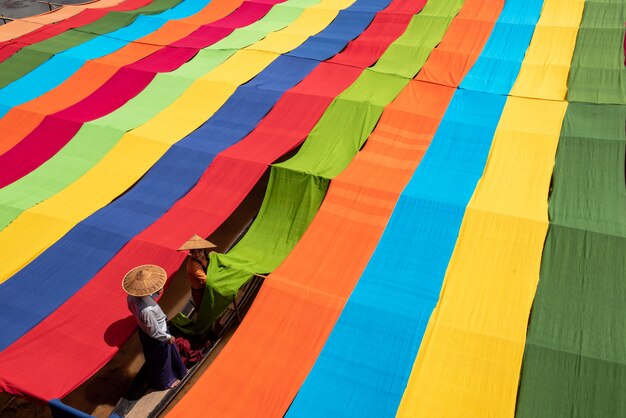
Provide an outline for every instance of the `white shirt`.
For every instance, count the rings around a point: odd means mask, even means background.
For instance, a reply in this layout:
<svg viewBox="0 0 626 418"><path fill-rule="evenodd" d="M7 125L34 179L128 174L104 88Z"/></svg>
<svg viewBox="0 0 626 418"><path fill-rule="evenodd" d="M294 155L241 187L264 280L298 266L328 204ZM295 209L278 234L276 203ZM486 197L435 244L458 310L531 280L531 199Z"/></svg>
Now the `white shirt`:
<svg viewBox="0 0 626 418"><path fill-rule="evenodd" d="M158 304L153 300L151 296L137 297L128 295L127 299L128 307L129 309L137 320L138 324L147 335L160 341L168 341L171 336L168 332L167 327L167 318L166 316Z"/></svg>

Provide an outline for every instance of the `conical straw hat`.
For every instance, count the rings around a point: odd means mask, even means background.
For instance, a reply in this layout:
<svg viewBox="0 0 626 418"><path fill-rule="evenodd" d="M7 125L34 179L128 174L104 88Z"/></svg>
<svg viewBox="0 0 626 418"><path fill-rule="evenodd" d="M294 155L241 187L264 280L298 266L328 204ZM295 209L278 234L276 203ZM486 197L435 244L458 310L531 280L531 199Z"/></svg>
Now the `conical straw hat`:
<svg viewBox="0 0 626 418"><path fill-rule="evenodd" d="M202 249L215 248L216 245L204 239L197 235L194 235L185 243L177 250L180 251L196 249Z"/></svg>
<svg viewBox="0 0 626 418"><path fill-rule="evenodd" d="M163 288L167 278L167 274L163 268L155 265L141 265L130 270L123 278L122 285L123 289L130 295L140 297L150 295Z"/></svg>

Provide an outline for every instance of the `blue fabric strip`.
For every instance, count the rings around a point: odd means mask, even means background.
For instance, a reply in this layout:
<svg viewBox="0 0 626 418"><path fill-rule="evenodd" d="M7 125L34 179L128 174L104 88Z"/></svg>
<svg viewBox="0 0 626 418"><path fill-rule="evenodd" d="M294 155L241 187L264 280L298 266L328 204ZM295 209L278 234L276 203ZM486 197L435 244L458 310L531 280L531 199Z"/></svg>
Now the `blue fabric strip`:
<svg viewBox="0 0 626 418"><path fill-rule="evenodd" d="M463 83L468 90L457 90L426 154L399 199L388 224L374 253L348 301L315 364L287 413L287 417L360 417L364 416L387 417L395 416L430 316L437 302L445 272L455 244L467 204L483 171L495 131L506 101L505 95L487 93L493 85L512 86L519 69L507 59L491 60L489 71L485 70L486 56L506 51L505 57L523 58L542 7L542 0L508 0L481 56L471 71L473 83ZM512 27L511 22L519 22L523 31ZM521 32L526 33L530 26L530 34L520 41Z"/></svg>
<svg viewBox="0 0 626 418"><path fill-rule="evenodd" d="M54 418L93 418L93 416L82 412L69 406L64 404L60 399L54 399L49 401L49 405Z"/></svg>
<svg viewBox="0 0 626 418"><path fill-rule="evenodd" d="M533 0L528 2L516 1L506 1L504 8L483 51L470 71L461 83L460 88L498 94L507 95L511 89L516 79L540 14L543 1Z"/></svg>
<svg viewBox="0 0 626 418"><path fill-rule="evenodd" d="M85 219L28 265L0 286L0 304L3 308L0 318L0 350L4 349L51 313L89 281L128 241L155 221L192 188L217 154L245 137L269 111L284 92L303 80L319 63L315 57L336 55L351 39L356 38L370 23L376 13L388 5L391 0L359 0L350 7L340 12L337 18L323 31L292 52L292 56L281 56L247 84L240 86L217 113L194 132L171 147L133 188L114 202ZM318 46L311 55L307 55L308 43L331 38L343 37L343 44L328 43L325 52Z"/></svg>

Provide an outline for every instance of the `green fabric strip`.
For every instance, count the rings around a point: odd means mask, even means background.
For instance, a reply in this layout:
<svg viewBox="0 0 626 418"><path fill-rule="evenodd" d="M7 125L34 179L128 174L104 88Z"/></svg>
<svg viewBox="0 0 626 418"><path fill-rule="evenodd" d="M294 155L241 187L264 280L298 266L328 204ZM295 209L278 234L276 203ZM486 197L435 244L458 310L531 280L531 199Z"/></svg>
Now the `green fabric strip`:
<svg viewBox="0 0 626 418"><path fill-rule="evenodd" d="M354 83L334 100L309 135L296 155L283 163L272 165L268 187L258 216L242 240L227 254L211 253L207 276L207 286L200 311L195 322L181 315L173 321L186 334L205 334L240 289L255 273L269 274L284 260L303 235L321 205L331 180L346 168L370 135L385 108L420 70L433 48L440 42L452 19L460 11L463 1L430 0L420 14L413 17L404 34L392 44L373 67L364 71Z"/></svg>
<svg viewBox="0 0 626 418"><path fill-rule="evenodd" d="M433 15L433 10L443 8L439 5L434 5L427 11L428 6L432 4L430 0L421 14L415 16L406 32L397 41L393 43L372 69L379 72L400 75L404 77L412 78L422 67L433 49L440 41L451 22L453 16L445 14L445 10L436 10L442 14Z"/></svg>
<svg viewBox="0 0 626 418"><path fill-rule="evenodd" d="M25 210L57 193L79 178L90 169L114 147L125 133L139 126L155 116L183 94L195 80L217 67L240 49L252 44L264 38L268 33L279 30L296 20L305 8L318 3L318 0L291 0L276 6L262 19L244 28L239 28L223 40L201 51L190 61L171 73L159 73L145 90L117 110L106 116L83 125L72 140L58 153L35 170L24 177L0 190L0 230L4 228ZM223 49L226 45L237 45L237 49Z"/></svg>
<svg viewBox="0 0 626 418"><path fill-rule="evenodd" d="M155 0L151 3L134 11L116 12L111 12L94 22L79 28L72 29L46 40L23 48L0 64L0 89L27 74L54 55L86 42L98 36L113 32L132 23L140 14L147 15L160 13L177 5L183 0Z"/></svg>
<svg viewBox="0 0 626 418"><path fill-rule="evenodd" d="M530 319L522 369L517 410L518 417L558 417L562 416L597 417L623 417L626 410L626 329L623 322L626 311L626 203L625 168L626 137L625 132L626 106L571 103L567 111L559 144L553 178L553 188L549 203L551 222L544 250L539 283Z"/></svg>
<svg viewBox="0 0 626 418"><path fill-rule="evenodd" d="M570 72L569 83L568 101L613 104L626 104L626 69L624 65L624 25L626 21L626 3L621 0L586 1Z"/></svg>
<svg viewBox="0 0 626 418"><path fill-rule="evenodd" d="M235 36L229 36L221 40L208 48L216 50L223 49L242 49L257 42L269 33L284 27L286 22L294 22L302 13L302 9L311 5L319 3L319 0L313 2L309 0L290 0L290 1L276 5L269 11L265 17L252 25L243 28L239 28L234 31Z"/></svg>

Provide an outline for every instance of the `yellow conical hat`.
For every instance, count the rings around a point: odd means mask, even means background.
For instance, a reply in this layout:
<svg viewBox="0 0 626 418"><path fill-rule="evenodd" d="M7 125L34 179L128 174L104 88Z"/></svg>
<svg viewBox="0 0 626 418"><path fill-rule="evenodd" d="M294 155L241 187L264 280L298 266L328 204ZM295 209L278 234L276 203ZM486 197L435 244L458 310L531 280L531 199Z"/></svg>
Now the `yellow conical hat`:
<svg viewBox="0 0 626 418"><path fill-rule="evenodd" d="M167 274L163 268L155 265L141 265L130 270L123 278L122 285L123 289L130 295L139 297L149 295L155 293L163 287L167 279Z"/></svg>
<svg viewBox="0 0 626 418"><path fill-rule="evenodd" d="M204 239L197 235L194 235L177 250L180 251L196 249L202 249L215 248L216 245Z"/></svg>

